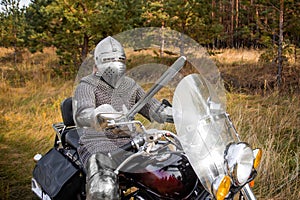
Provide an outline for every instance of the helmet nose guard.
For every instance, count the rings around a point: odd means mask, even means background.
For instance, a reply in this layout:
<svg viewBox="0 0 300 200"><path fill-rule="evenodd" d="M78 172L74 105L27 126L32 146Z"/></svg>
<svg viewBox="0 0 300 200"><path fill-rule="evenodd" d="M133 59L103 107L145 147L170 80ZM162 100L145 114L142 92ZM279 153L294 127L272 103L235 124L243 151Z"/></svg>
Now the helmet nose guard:
<svg viewBox="0 0 300 200"><path fill-rule="evenodd" d="M118 87L120 81L119 80L125 75L126 67L125 62L126 58L124 50L121 44L116 40L110 36L109 36L99 42L95 49L94 56L94 58L97 69L96 75L102 77L106 83L107 83L114 88Z"/></svg>

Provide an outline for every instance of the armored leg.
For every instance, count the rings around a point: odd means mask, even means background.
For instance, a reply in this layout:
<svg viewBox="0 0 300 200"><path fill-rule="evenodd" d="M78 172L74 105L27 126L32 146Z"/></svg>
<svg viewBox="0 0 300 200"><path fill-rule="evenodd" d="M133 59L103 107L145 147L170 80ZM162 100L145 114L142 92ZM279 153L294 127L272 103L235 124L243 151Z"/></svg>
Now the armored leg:
<svg viewBox="0 0 300 200"><path fill-rule="evenodd" d="M87 163L87 180L86 184L87 200L115 200L119 199L118 181L118 177L117 176L113 171L113 167L114 167L112 162L109 158L104 155L100 153L96 154L93 154L89 159Z"/></svg>

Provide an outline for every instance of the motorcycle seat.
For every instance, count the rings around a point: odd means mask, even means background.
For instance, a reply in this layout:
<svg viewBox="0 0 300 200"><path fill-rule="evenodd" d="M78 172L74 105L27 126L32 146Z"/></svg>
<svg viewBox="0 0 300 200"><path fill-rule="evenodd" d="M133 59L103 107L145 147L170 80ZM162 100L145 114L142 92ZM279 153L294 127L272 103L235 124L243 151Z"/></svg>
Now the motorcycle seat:
<svg viewBox="0 0 300 200"><path fill-rule="evenodd" d="M77 131L75 127L75 123L73 117L73 116L72 97L69 97L62 101L61 106L61 112L64 126L66 127L64 132L61 135L63 144L65 144L73 148L77 149L78 145L79 146L78 142L79 140L79 136Z"/></svg>
<svg viewBox="0 0 300 200"><path fill-rule="evenodd" d="M70 146L76 149L79 147L79 136L77 130L78 129L72 129L68 131L65 135L65 142Z"/></svg>
<svg viewBox="0 0 300 200"><path fill-rule="evenodd" d="M72 101L72 97L70 97L66 98L63 102L62 100L61 107L61 111L63 122L66 127L75 126L75 123L73 117L73 112Z"/></svg>

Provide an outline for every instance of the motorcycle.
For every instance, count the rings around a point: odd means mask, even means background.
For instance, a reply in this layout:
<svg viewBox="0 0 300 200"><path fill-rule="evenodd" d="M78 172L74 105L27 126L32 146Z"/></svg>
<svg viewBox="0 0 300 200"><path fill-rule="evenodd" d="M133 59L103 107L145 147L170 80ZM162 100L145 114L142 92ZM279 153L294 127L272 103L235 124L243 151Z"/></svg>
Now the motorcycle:
<svg viewBox="0 0 300 200"><path fill-rule="evenodd" d="M241 199L252 200L256 199L250 186L256 176L262 154L261 149L252 149L248 143L242 142L229 116L226 112L224 97L219 94L224 94L224 90L216 85L222 84L218 73L209 73L215 76L206 76L197 70L182 76L177 84L173 94L172 105L166 101L162 103L172 106L174 127L169 130L162 128L154 128L150 125L146 125L135 118L136 114L147 102L151 98L182 69L186 62L186 57L180 57L161 77L139 102L132 109L121 112L107 112L99 113L105 127L110 129L126 125L131 132L131 142L108 154L108 157L118 164L114 172L119 176L119 182L120 196L122 200L137 199L153 200L158 199L177 199L202 200L215 199L219 200L232 199L237 195ZM78 129L73 121L72 106L72 97L63 100L61 108L63 122L53 125L56 135L53 147L44 155L37 154L34 158L36 162L32 179L32 192L42 200L59 199L85 199L85 176L86 172L81 162L77 151L79 138Z"/></svg>

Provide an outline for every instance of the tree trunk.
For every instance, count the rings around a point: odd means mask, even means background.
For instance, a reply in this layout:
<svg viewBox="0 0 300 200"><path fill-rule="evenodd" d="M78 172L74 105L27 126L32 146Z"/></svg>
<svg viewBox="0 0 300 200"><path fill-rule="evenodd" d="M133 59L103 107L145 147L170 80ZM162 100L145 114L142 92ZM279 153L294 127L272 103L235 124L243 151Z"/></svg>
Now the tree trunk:
<svg viewBox="0 0 300 200"><path fill-rule="evenodd" d="M235 16L236 14L235 19L235 31L237 32L239 24L239 0L236 0L236 11ZM238 37L236 37L235 42L236 47L239 48L240 44L239 46L240 42Z"/></svg>
<svg viewBox="0 0 300 200"><path fill-rule="evenodd" d="M222 1L219 1L219 13L222 13L220 14L219 15L219 23L222 24L223 24L223 16L224 10L223 6Z"/></svg>
<svg viewBox="0 0 300 200"><path fill-rule="evenodd" d="M88 42L89 44L89 38L87 34L85 32L83 40L83 45L82 49L81 56L82 61L86 58L89 50Z"/></svg>
<svg viewBox="0 0 300 200"><path fill-rule="evenodd" d="M230 41L231 39L230 43L231 47L234 47L234 7L235 3L234 5L234 0L231 0L231 16L230 31Z"/></svg>
<svg viewBox="0 0 300 200"><path fill-rule="evenodd" d="M212 7L211 11L212 10L211 14L212 22L214 22L215 14L216 1L214 0L212 0L211 7Z"/></svg>
<svg viewBox="0 0 300 200"><path fill-rule="evenodd" d="M258 6L255 6L255 10L256 16L255 15L256 19L256 27L255 31L258 32L259 32L259 23L260 23L259 19L260 21L259 16ZM257 39L255 36L255 40ZM255 33L253 34L255 35Z"/></svg>
<svg viewBox="0 0 300 200"><path fill-rule="evenodd" d="M283 31L284 13L284 0L280 0L280 6L279 23L279 33L278 50L278 67L277 78L277 82L278 86L280 86L282 82L282 78L283 60L282 54L283 48Z"/></svg>

